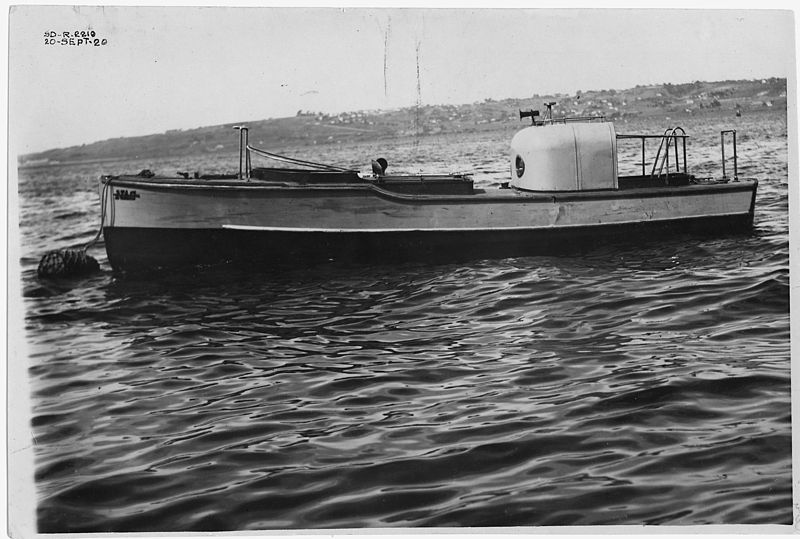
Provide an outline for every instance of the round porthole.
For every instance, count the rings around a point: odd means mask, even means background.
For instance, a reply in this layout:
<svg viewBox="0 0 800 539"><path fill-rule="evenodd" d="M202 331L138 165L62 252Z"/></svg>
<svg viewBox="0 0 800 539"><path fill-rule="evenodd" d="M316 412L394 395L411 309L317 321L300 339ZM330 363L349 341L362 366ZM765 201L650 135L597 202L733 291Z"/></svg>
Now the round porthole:
<svg viewBox="0 0 800 539"><path fill-rule="evenodd" d="M516 158L515 162L516 172L518 178L521 178L524 173L525 169L525 165L524 161L521 156L517 155Z"/></svg>

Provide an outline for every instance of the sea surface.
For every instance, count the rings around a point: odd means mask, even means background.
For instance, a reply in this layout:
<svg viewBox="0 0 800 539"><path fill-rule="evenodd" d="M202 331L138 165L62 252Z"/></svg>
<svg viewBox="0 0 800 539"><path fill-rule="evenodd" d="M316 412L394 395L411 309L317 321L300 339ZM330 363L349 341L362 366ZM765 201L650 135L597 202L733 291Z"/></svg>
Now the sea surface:
<svg viewBox="0 0 800 539"><path fill-rule="evenodd" d="M88 277L49 282L36 278L37 261L49 249L72 247L91 240L99 225L98 176L105 173L189 170L217 172L236 170L235 141L221 153L194 160L179 158L21 169L19 191L23 310L27 344L39 532L163 531L590 525L788 524L792 522L787 128L785 110L733 117L679 120L689 134L690 171L701 176L719 175L719 130L738 129L739 176L760 181L752 233L615 242L572 254L433 264L351 266L335 264L260 273L206 267L139 278L111 273L101 242L91 250L103 271ZM477 185L493 186L509 178L508 143L517 125L501 131L271 150L368 170L371 159L385 155L392 171L474 171ZM617 124L618 133L660 132L679 122L662 118ZM622 150L621 172L637 173L638 146Z"/></svg>

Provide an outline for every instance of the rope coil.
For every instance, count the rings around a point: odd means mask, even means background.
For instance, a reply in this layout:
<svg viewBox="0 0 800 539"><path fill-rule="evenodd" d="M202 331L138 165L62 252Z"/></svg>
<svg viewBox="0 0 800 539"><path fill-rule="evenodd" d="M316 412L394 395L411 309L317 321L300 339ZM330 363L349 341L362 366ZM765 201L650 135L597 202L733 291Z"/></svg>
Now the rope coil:
<svg viewBox="0 0 800 539"><path fill-rule="evenodd" d="M88 273L99 270L99 264L96 259L86 254L85 251L73 249L65 249L47 252L42 258L37 269L37 273L39 277L46 278L72 276Z"/></svg>

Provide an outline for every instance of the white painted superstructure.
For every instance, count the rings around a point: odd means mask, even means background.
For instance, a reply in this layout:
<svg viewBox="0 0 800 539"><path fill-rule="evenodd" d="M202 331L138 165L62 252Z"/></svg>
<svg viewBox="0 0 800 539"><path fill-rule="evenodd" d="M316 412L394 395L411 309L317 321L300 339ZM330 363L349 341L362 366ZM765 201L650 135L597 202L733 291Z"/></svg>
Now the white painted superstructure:
<svg viewBox="0 0 800 539"><path fill-rule="evenodd" d="M581 191L618 188L616 138L614 127L611 122L570 122L528 127L518 132L511 141L511 185L517 188L533 191Z"/></svg>

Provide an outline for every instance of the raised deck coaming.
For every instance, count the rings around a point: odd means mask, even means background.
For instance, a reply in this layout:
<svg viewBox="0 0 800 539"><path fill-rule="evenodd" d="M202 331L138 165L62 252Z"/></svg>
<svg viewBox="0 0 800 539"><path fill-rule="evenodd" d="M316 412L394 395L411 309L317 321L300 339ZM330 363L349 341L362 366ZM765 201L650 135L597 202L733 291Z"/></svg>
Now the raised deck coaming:
<svg viewBox="0 0 800 539"><path fill-rule="evenodd" d="M484 203L490 198L494 200L519 202L521 198L534 200L613 199L631 197L648 197L681 196L689 192L717 191L721 189L752 191L755 180L733 182L708 180L689 185L646 187L630 184L613 190L609 189L585 191L532 191L508 188L475 189L472 194L417 194L397 192L372 182L301 184L290 182L276 182L257 180L242 181L237 179L205 180L174 178L151 178L145 179L135 176L108 176L103 178L103 183L111 179L113 186L139 189L192 191L227 190L248 192L265 191L274 196L284 192L287 196L297 196L307 192L315 196L328 192L333 193L363 191L400 202L421 203L435 203L441 201L458 201Z"/></svg>

